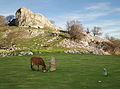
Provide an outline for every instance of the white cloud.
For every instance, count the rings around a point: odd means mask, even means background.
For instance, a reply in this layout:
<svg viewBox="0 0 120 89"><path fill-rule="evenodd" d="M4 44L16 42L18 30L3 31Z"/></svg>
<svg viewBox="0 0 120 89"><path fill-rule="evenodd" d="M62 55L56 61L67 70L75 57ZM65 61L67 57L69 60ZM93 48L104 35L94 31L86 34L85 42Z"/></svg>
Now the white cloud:
<svg viewBox="0 0 120 89"><path fill-rule="evenodd" d="M118 35L120 32L120 25L119 27L120 21L112 20L105 20L102 22L97 23L85 24L86 29L87 27L91 29L95 26L102 27L102 31L105 35L107 33L111 35L112 36Z"/></svg>
<svg viewBox="0 0 120 89"><path fill-rule="evenodd" d="M83 22L84 21L88 21L93 20L97 18L102 16L106 16L108 14L104 13L90 13L92 12L85 14L87 13L74 13L76 14L71 13L59 16L52 18L55 22L59 23L59 25L64 23L69 20L78 20Z"/></svg>
<svg viewBox="0 0 120 89"><path fill-rule="evenodd" d="M85 24L85 26L91 28L95 26L101 27L103 28L107 28L110 27L108 28L115 26L119 27L118 26L120 27L119 24L120 26L120 21L118 20L103 20L101 21L96 22L98 21L95 22L97 23L91 23Z"/></svg>
<svg viewBox="0 0 120 89"><path fill-rule="evenodd" d="M120 32L120 27L114 27L110 29L106 29L102 31L105 33L116 33Z"/></svg>
<svg viewBox="0 0 120 89"><path fill-rule="evenodd" d="M118 33L109 33L109 35L115 37L120 38L120 32L116 32Z"/></svg>
<svg viewBox="0 0 120 89"><path fill-rule="evenodd" d="M11 15L15 15L15 13L0 13L0 15L2 15L6 17L7 16Z"/></svg>
<svg viewBox="0 0 120 89"><path fill-rule="evenodd" d="M92 20L98 18L99 16L103 16L106 15L101 13L93 14L95 13L90 13L88 14L68 14L59 16L52 18L56 23L56 25L60 27L65 28L65 25L66 21L73 20L77 20L82 21L80 22Z"/></svg>
<svg viewBox="0 0 120 89"><path fill-rule="evenodd" d="M112 8L110 7L111 3L106 2L103 2L99 3L95 3L85 8L84 10L88 12L87 13L81 12L78 11L78 10L71 13L69 13L59 16L53 18L61 20L59 23L65 22L64 23L68 20L79 20L83 22L90 21L92 22L92 20L96 20L96 22L99 21L99 17L102 17L110 15L114 13L115 12L119 12L120 10L120 8ZM109 22L103 22L96 25L102 27L107 26L114 25L116 21L114 22L110 21L112 22L108 21ZM103 23L105 24L102 24Z"/></svg>
<svg viewBox="0 0 120 89"><path fill-rule="evenodd" d="M100 9L104 10L108 10L109 8L110 3L106 2L101 2L99 3L95 3L86 8L88 10L102 10Z"/></svg>
<svg viewBox="0 0 120 89"><path fill-rule="evenodd" d="M106 33L110 35L111 36L118 38L120 38L120 25L119 27L120 21L104 21L103 23L101 22L102 23L90 24L85 24L85 26L91 28L91 29L95 26L102 27L102 30L104 36Z"/></svg>
<svg viewBox="0 0 120 89"><path fill-rule="evenodd" d="M111 3L107 2L102 2L98 3L95 3L85 8L85 10L92 11L97 11L99 12L102 11L100 12L110 14L116 12L120 12L120 8L117 8L111 7Z"/></svg>
<svg viewBox="0 0 120 89"><path fill-rule="evenodd" d="M95 19L102 16L106 16L107 14L106 13L102 13L98 12L99 13L93 12L95 13L90 12L92 13L82 14L81 16L81 20L84 21L94 20Z"/></svg>
<svg viewBox="0 0 120 89"><path fill-rule="evenodd" d="M60 27L65 28L65 25L66 21L71 20L77 20L81 21L81 23L90 21L89 22L91 23L85 24L83 24L85 28L89 27L87 28L94 28L92 27L96 26L104 28L109 28L113 26L119 26L120 22L119 20L98 20L96 19L102 16L106 16L108 14L104 13L94 13L84 14L86 13L81 14L75 13L77 14L68 14L55 17L53 18L55 19L51 18L56 22L56 25ZM96 20L95 24L94 22L93 24L92 20Z"/></svg>

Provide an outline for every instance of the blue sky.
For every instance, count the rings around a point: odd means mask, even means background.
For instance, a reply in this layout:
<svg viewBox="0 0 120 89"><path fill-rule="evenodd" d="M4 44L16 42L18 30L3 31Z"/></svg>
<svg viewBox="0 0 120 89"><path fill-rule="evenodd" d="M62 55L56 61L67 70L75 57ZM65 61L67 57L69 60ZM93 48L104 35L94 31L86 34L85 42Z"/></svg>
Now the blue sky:
<svg viewBox="0 0 120 89"><path fill-rule="evenodd" d="M0 15L5 15L5 16L9 15L14 14L17 9L21 7L25 7L30 9L34 12L36 13L40 13L46 16L48 19L53 20L54 20L56 25L60 27L65 28L65 24L67 20L77 20L81 21L86 30L87 27L92 28L95 26L97 26L102 27L102 31L105 33L103 34L107 33L111 36L113 36L117 38L120 38L120 0L0 0Z"/></svg>

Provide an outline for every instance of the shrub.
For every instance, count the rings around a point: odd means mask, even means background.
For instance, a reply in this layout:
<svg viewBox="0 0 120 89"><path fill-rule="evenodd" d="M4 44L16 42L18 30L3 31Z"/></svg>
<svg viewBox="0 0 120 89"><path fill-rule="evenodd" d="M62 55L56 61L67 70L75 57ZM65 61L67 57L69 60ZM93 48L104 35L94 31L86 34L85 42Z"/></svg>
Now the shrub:
<svg viewBox="0 0 120 89"><path fill-rule="evenodd" d="M112 46L108 49L112 51L109 51L113 54L118 55L120 55L120 39L119 39L109 36L107 33L105 38L109 40L110 42L111 40Z"/></svg>

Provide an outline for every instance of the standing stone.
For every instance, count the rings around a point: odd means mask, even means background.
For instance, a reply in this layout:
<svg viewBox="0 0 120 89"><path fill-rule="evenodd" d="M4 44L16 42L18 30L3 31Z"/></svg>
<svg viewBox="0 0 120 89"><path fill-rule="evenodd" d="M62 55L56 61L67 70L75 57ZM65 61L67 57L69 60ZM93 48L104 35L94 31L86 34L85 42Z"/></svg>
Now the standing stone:
<svg viewBox="0 0 120 89"><path fill-rule="evenodd" d="M56 64L55 57L51 57L50 64L49 65L49 69L51 72L56 70Z"/></svg>
<svg viewBox="0 0 120 89"><path fill-rule="evenodd" d="M106 68L103 68L103 74L104 76L108 76L108 72Z"/></svg>

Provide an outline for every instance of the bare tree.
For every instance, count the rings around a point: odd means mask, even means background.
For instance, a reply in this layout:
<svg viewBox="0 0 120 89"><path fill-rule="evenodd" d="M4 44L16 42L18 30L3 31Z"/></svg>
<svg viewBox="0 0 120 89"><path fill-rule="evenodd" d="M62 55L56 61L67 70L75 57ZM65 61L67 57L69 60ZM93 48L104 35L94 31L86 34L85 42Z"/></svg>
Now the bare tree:
<svg viewBox="0 0 120 89"><path fill-rule="evenodd" d="M90 32L89 28L87 28L86 33L89 34Z"/></svg>
<svg viewBox="0 0 120 89"><path fill-rule="evenodd" d="M72 26L75 25L78 27L79 27L80 30L83 30L82 24L80 24L80 21L76 20L70 20L72 21L67 21L66 23L66 27L68 31L70 31Z"/></svg>
<svg viewBox="0 0 120 89"><path fill-rule="evenodd" d="M107 33L106 33L104 38L108 39L109 41L110 37L108 33Z"/></svg>
<svg viewBox="0 0 120 89"><path fill-rule="evenodd" d="M71 38L76 39L81 39L83 35L82 33L83 29L83 27L81 23L80 25L80 21L76 20L71 20L73 21L67 21L66 23L66 27L68 31L69 35L70 33Z"/></svg>
<svg viewBox="0 0 120 89"><path fill-rule="evenodd" d="M102 35L101 28L102 27L96 27L96 26L90 31L92 32L94 36L98 36Z"/></svg>
<svg viewBox="0 0 120 89"><path fill-rule="evenodd" d="M55 24L55 21L54 20L50 20L51 23L54 24Z"/></svg>

